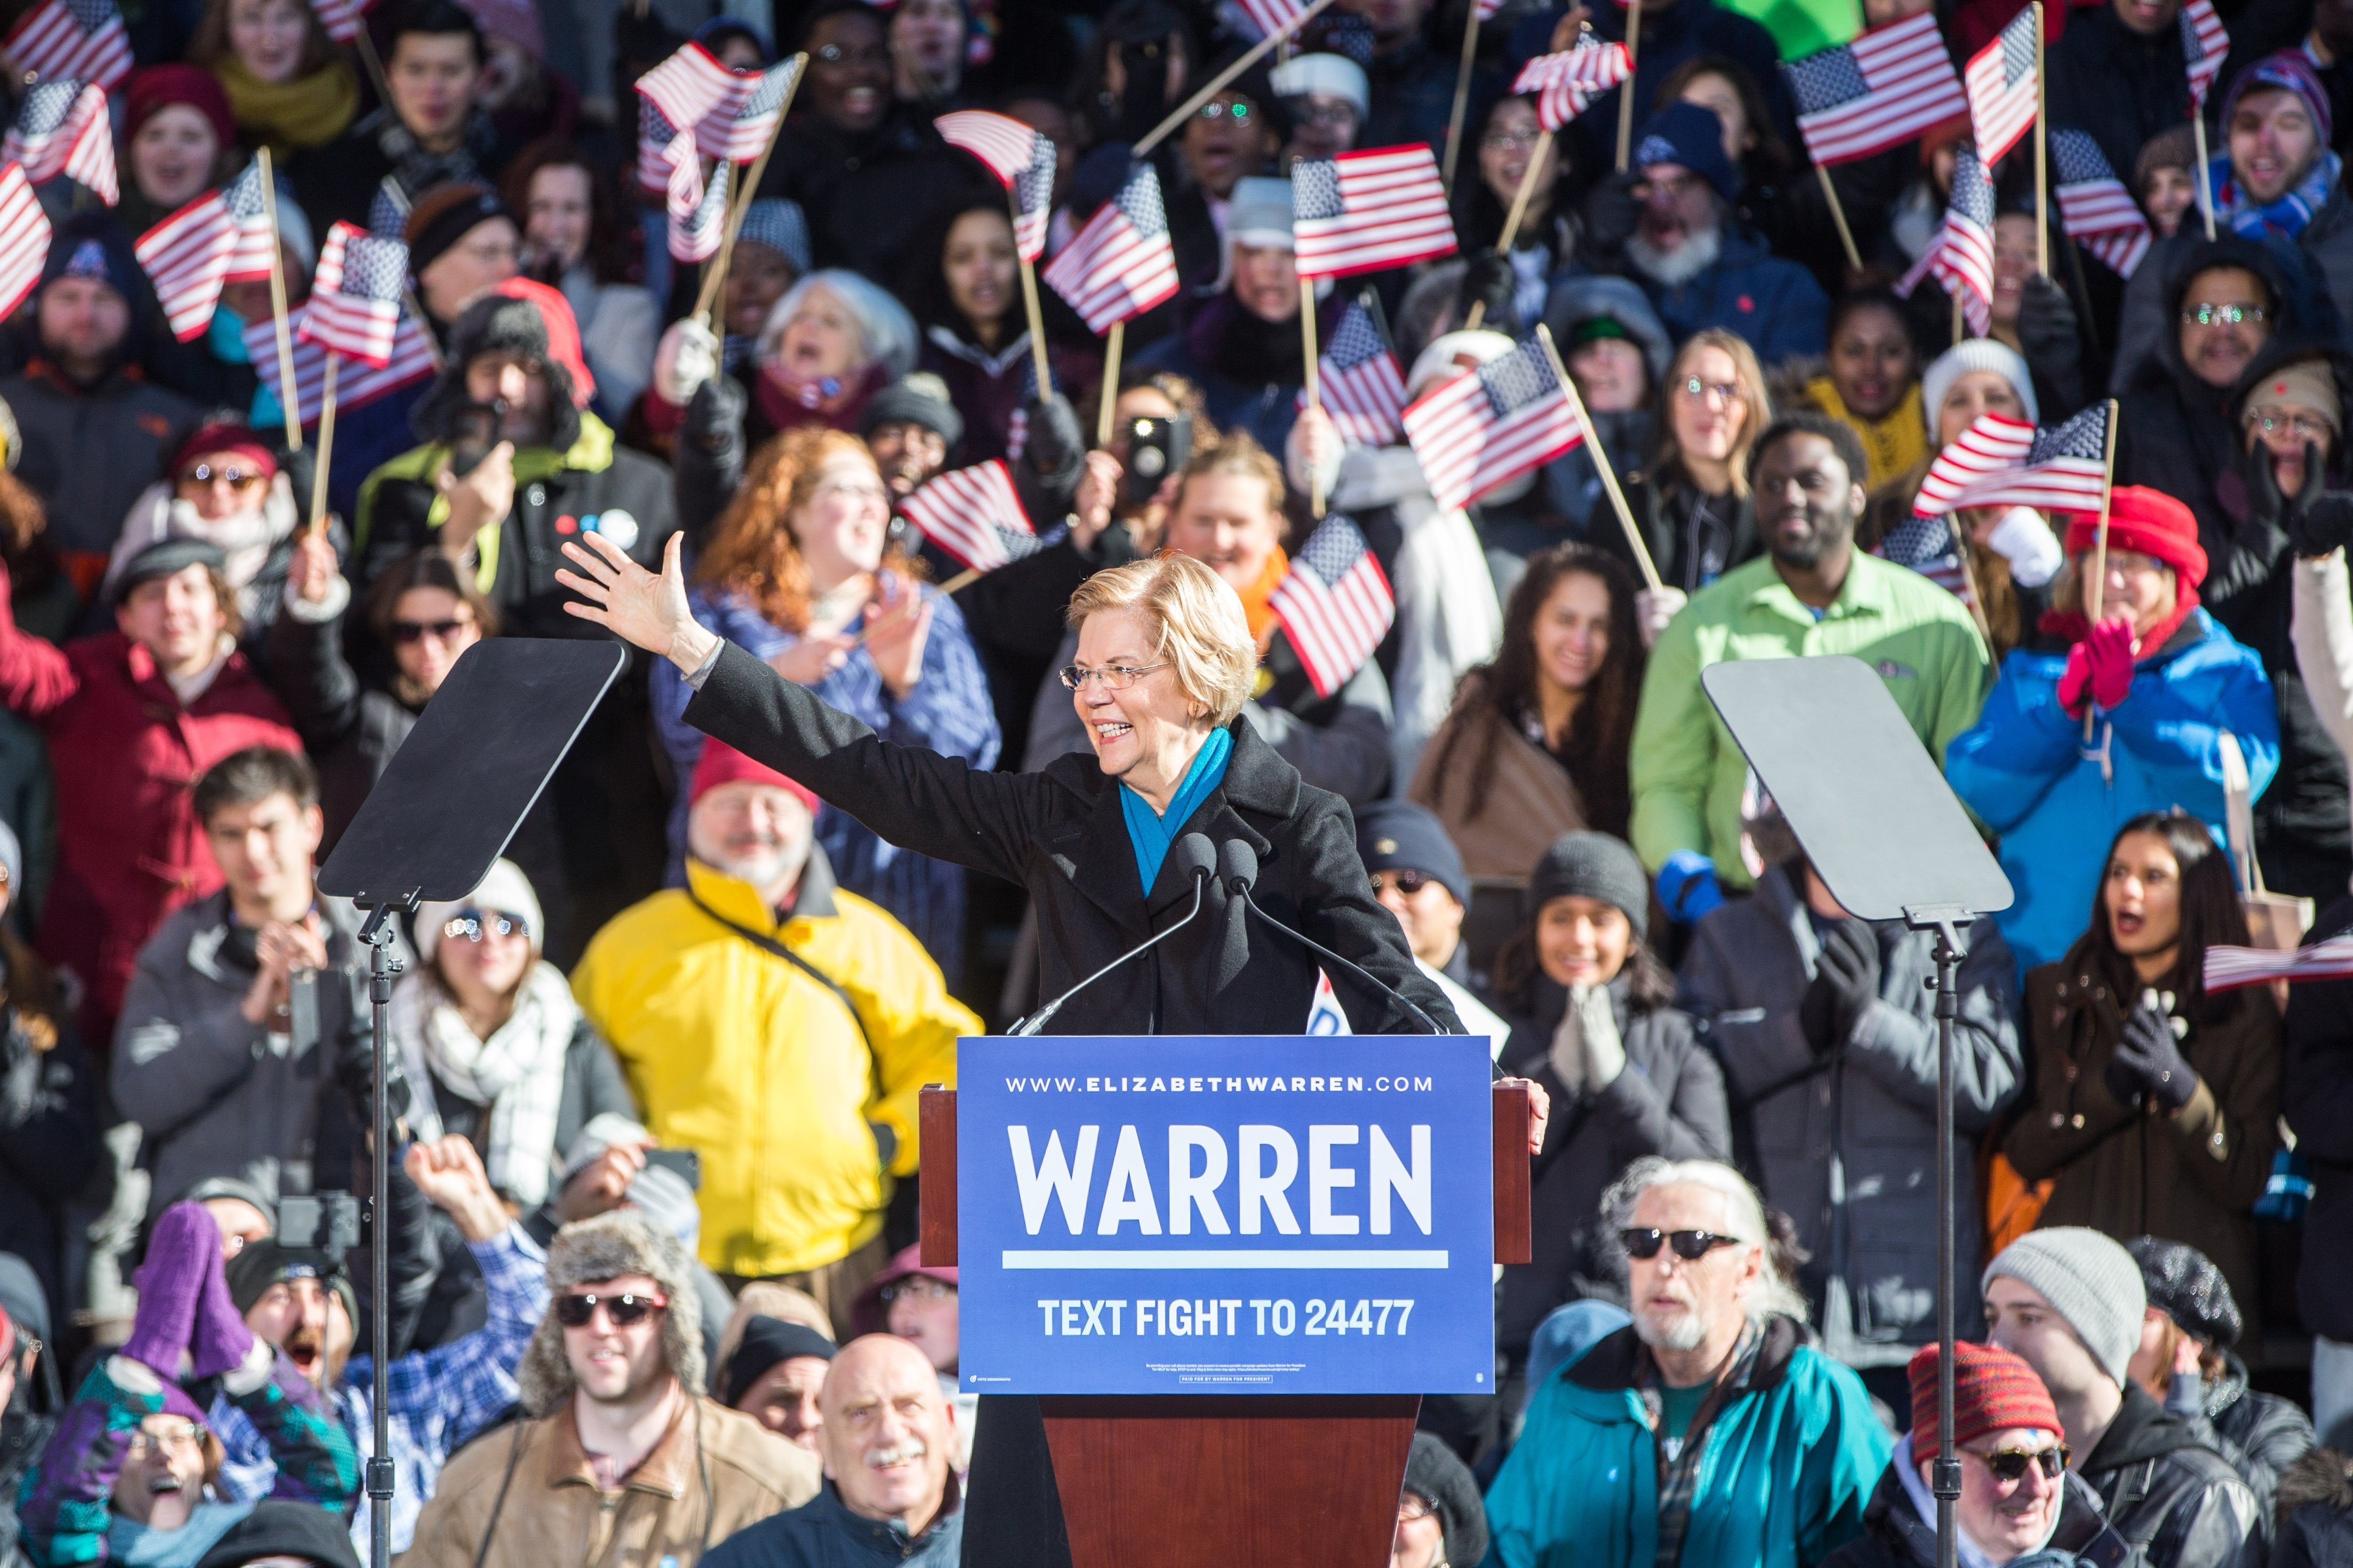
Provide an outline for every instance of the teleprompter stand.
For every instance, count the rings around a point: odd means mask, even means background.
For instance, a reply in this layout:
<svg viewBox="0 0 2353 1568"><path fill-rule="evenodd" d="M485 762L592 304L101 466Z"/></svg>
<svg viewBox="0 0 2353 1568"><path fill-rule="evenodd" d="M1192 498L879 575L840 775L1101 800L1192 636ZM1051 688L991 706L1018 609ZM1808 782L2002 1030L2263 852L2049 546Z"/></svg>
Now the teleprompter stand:
<svg viewBox="0 0 2353 1568"><path fill-rule="evenodd" d="M1703 672L1702 686L1833 897L1850 912L1867 921L1903 920L1911 929L1934 932L1938 1049L1936 1147L1938 1218L1938 1447L1931 1489L1937 1499L1938 1568L1956 1568L1955 1507L1962 1488L1953 1425L1957 1202L1953 1178L1953 1033L1957 1016L1957 967L1965 952L1961 933L1977 917L2010 908L2014 890L1873 668L1851 657L1721 662Z"/></svg>
<svg viewBox="0 0 2353 1568"><path fill-rule="evenodd" d="M369 947L373 1031L371 1111L373 1443L365 1475L371 1511L371 1568L388 1568L395 1470L388 1454L388 1208L390 1121L386 1099L389 1000L400 964L390 957L394 917L424 902L460 900L480 885L627 660L626 650L615 641L501 638L480 642L461 656L364 802L316 879L321 892L348 899L368 914L358 939Z"/></svg>

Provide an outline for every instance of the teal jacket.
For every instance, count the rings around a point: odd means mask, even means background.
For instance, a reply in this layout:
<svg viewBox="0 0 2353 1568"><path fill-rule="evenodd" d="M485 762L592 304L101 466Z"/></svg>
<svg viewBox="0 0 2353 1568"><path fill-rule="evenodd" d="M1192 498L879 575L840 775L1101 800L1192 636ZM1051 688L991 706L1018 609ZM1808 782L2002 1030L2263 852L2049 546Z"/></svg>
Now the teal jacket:
<svg viewBox="0 0 2353 1568"><path fill-rule="evenodd" d="M1770 1319L1746 1390L1731 1396L1704 1432L1682 1568L1812 1568L1861 1531L1863 1513L1892 1448L1856 1373L1824 1356L1793 1319ZM1658 1501L1654 1441L1634 1379L1639 1341L1630 1326L1606 1338L1541 1386L1530 1399L1523 1433L1485 1499L1492 1544L1486 1563L1518 1568L1652 1568L1657 1548Z"/></svg>

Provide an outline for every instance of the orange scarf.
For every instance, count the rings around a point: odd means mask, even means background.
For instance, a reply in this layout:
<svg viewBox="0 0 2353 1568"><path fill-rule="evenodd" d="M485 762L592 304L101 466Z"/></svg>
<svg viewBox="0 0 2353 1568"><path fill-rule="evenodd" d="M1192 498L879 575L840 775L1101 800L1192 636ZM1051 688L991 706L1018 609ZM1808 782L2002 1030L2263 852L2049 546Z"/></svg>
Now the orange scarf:
<svg viewBox="0 0 2353 1568"><path fill-rule="evenodd" d="M1280 624L1280 616L1270 604L1271 593L1289 573L1289 560L1285 551L1278 544L1272 550L1258 579L1240 594L1253 638L1261 650L1268 646L1273 628Z"/></svg>

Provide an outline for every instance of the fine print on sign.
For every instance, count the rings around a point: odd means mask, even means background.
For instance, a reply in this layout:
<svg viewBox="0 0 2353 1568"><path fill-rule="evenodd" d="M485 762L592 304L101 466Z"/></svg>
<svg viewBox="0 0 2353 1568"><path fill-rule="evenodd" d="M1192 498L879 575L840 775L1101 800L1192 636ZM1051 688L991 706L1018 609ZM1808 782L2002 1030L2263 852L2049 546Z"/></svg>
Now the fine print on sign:
<svg viewBox="0 0 2353 1568"><path fill-rule="evenodd" d="M1482 1393L1493 1392L1493 1155L1491 1071L1483 1037L985 1037L960 1042L958 1106L961 1375L965 1393Z"/></svg>

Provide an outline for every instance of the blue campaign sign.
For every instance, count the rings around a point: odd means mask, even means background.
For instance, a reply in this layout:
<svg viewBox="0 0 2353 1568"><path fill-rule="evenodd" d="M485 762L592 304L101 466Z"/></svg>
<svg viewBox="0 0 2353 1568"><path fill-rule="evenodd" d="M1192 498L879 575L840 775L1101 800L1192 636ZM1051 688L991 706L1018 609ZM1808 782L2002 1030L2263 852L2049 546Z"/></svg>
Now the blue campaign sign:
<svg viewBox="0 0 2353 1568"><path fill-rule="evenodd" d="M1493 1393L1492 1074L1483 1037L969 1037L959 1044L960 1377L967 1394Z"/></svg>

